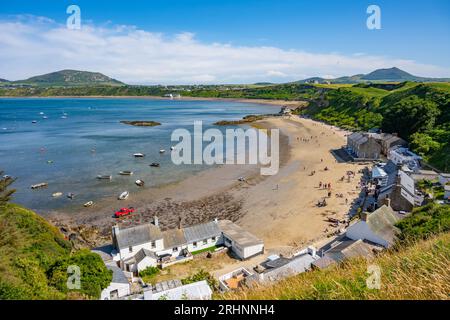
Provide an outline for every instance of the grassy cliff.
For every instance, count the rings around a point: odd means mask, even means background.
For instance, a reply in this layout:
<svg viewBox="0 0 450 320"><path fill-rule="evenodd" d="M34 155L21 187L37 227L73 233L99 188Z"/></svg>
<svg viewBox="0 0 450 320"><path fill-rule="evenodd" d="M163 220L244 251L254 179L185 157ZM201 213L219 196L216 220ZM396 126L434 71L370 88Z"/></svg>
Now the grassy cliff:
<svg viewBox="0 0 450 320"><path fill-rule="evenodd" d="M107 286L111 279L111 275L104 265L101 257L86 250L74 252L71 245L56 228L34 212L14 204L0 205L0 299L55 299L80 298L95 298L99 297L101 289ZM78 265L81 270L81 290L69 291L66 285L68 275L66 271L69 265Z"/></svg>

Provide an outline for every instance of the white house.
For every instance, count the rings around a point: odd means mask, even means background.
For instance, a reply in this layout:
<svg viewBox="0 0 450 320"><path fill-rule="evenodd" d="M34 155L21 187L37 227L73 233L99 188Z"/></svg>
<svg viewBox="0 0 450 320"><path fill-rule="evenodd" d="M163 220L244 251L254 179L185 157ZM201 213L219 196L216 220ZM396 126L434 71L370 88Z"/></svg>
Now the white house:
<svg viewBox="0 0 450 320"><path fill-rule="evenodd" d="M420 162L422 159L421 157L411 151L407 148L403 147L395 147L390 149L388 155L388 159L392 161L394 164L399 165L406 165L413 171L418 171L420 168Z"/></svg>
<svg viewBox="0 0 450 320"><path fill-rule="evenodd" d="M113 272L113 276L112 280L110 284L107 288L103 289L101 293L101 300L111 300L116 299L130 295L131 291L130 283L124 273L124 271L117 267L115 263L109 263L105 266Z"/></svg>
<svg viewBox="0 0 450 320"><path fill-rule="evenodd" d="M163 267L174 263L186 261L188 259L192 259L192 253L217 246L225 245L231 249L239 258L244 259L263 252L264 250L264 245L262 241L230 221L226 220L220 221L216 220L184 228L173 229L165 231L160 231L158 220L155 216L154 222L127 228L122 228L118 226L114 226L112 231L113 245L117 251L113 256L114 260L119 263L124 270L136 273L145 269L151 266L159 266Z"/></svg>
<svg viewBox="0 0 450 320"><path fill-rule="evenodd" d="M353 240L366 240L382 246L386 248L391 247L394 243L396 236L399 231L394 225L400 219L392 209L393 208L384 205L372 213L368 213L363 216L361 220L351 225L347 228L346 235L349 238Z"/></svg>
<svg viewBox="0 0 450 320"><path fill-rule="evenodd" d="M234 223L229 220L220 220L219 224L222 234L223 244L227 247L242 260L247 259L260 254L264 253L264 245L263 241Z"/></svg>
<svg viewBox="0 0 450 320"><path fill-rule="evenodd" d="M168 287L161 290L157 290L151 289L144 292L144 300L211 300L212 295L212 291L208 284L206 280L192 283L186 285L176 286L172 288Z"/></svg>

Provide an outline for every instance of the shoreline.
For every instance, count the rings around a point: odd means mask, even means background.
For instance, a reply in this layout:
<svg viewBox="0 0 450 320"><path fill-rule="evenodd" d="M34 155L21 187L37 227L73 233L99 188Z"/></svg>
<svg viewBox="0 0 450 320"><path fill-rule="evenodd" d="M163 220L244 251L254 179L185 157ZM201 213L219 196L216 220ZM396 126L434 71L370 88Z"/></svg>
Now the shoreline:
<svg viewBox="0 0 450 320"><path fill-rule="evenodd" d="M306 104L306 101L290 100L281 100L259 99L233 98L200 97L191 97L187 96L174 99L158 96L97 96L50 96L46 97L40 96L0 96L0 99L15 99L13 98L22 99L139 99L146 100L181 101L223 101L245 103L259 104L263 105L278 106L299 106Z"/></svg>

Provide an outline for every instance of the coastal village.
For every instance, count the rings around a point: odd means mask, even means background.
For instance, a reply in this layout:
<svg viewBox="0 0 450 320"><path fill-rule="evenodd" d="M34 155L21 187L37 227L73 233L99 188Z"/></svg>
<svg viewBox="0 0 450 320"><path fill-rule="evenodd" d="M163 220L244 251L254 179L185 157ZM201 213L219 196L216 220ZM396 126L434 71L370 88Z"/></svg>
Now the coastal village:
<svg viewBox="0 0 450 320"><path fill-rule="evenodd" d="M434 200L443 205L448 203L450 175L427 167L419 156L408 149L408 143L393 133L383 133L378 130L367 132L345 133L346 143L342 148L330 151L336 163L350 163L356 165L358 172L347 170L336 183L350 182L358 176L359 180L354 198L334 191L330 182L320 182L317 188L326 192L324 197L318 197L316 207L325 209L334 198L344 202L348 211L341 217L325 217L331 231L326 236L288 253L267 251L264 240L249 231L237 221L215 218L209 221L192 225L184 225L180 217L177 228L162 229L157 215L149 222L133 225L116 223L111 230L112 244L92 250L100 255L113 274L111 285L102 291L101 299L150 300L186 299L193 300L207 300L218 294L232 290L243 290L254 285L266 285L288 277L315 269L323 269L355 257L363 257L370 260L380 252L393 246L399 231L394 225L406 216L416 207ZM207 270L195 279L182 279L170 275L171 267L196 261L207 266L209 261L225 258L236 261L227 268L211 273ZM417 183L424 180L437 181L445 191L444 200L438 200L418 189ZM145 282L141 274L156 273L166 270L168 275L164 281ZM288 121L294 117L290 108L284 107L281 112L283 119ZM298 143L307 142L317 137L296 137ZM313 171L308 174L313 177L317 172ZM324 171L332 169L325 166Z"/></svg>

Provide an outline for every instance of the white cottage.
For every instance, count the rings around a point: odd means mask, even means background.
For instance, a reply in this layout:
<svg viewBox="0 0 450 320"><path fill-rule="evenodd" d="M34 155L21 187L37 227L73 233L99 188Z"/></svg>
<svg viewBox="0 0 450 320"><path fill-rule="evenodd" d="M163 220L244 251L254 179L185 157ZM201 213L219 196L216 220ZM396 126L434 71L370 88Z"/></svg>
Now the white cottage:
<svg viewBox="0 0 450 320"><path fill-rule="evenodd" d="M386 248L390 247L395 243L396 236L399 231L395 226L395 223L401 219L396 214L391 207L384 205L372 213L368 213L363 216L361 220L351 225L347 228L346 235L349 238L353 240L366 240L382 246Z"/></svg>
<svg viewBox="0 0 450 320"><path fill-rule="evenodd" d="M264 252L264 246L263 241L244 230L229 220L218 221L217 219L211 222L196 225L184 228L173 229L165 231L160 230L157 217L154 221L155 222L122 229L118 226L114 226L112 231L113 245L116 250L116 254L112 256L120 265L124 270L136 273L152 266L159 266L164 267L174 263L186 261L192 258L192 253L206 249L224 245L226 246L240 258L245 259Z"/></svg>

